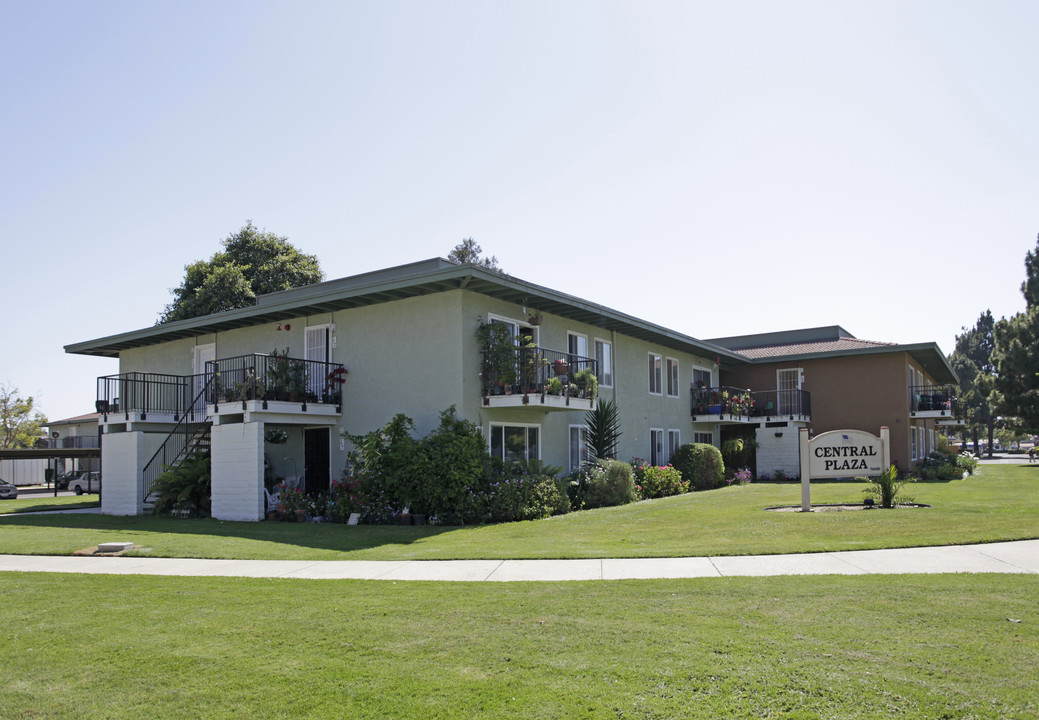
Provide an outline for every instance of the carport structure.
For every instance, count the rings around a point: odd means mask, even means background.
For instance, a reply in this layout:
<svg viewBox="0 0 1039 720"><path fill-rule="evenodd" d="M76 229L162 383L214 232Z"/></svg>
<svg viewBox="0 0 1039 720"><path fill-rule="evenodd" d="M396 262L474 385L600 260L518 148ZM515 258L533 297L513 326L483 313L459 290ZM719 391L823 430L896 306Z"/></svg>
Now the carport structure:
<svg viewBox="0 0 1039 720"><path fill-rule="evenodd" d="M56 469L58 459L90 459L97 458L100 466L101 448L20 448L18 449L0 449L0 460L54 459ZM54 493L57 497L57 487L55 483Z"/></svg>

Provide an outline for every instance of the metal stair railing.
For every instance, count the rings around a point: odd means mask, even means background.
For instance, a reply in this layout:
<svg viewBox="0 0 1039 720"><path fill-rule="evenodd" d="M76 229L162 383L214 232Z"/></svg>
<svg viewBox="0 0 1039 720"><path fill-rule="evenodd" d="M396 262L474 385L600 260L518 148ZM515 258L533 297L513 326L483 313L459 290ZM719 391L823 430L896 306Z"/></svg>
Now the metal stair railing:
<svg viewBox="0 0 1039 720"><path fill-rule="evenodd" d="M209 417L203 408L200 419L196 419L197 413L193 409L205 406L213 376L208 376L198 392L182 410L180 419L157 450L146 464L142 472L146 491L144 497L149 498L155 483L161 473L168 467L175 467L201 447L208 448L210 435Z"/></svg>

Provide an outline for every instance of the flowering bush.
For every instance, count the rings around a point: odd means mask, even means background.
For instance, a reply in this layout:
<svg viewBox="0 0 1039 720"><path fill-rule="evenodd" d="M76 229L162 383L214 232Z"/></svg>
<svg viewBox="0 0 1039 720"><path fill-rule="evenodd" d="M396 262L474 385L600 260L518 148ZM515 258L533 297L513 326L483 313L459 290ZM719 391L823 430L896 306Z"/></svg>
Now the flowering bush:
<svg viewBox="0 0 1039 720"><path fill-rule="evenodd" d="M361 512L364 505L364 495L361 489L360 478L344 475L341 479L332 481L330 487L329 504L329 514L333 520L340 522L346 522L352 513Z"/></svg>
<svg viewBox="0 0 1039 720"><path fill-rule="evenodd" d="M749 468L740 468L726 477L726 482L731 485L735 484L742 485L750 483L752 479L752 474Z"/></svg>
<svg viewBox="0 0 1039 720"><path fill-rule="evenodd" d="M648 499L665 497L684 493L689 491L689 482L683 479L681 473L671 465L661 466L652 466L644 463L636 466L633 462L633 468L636 485L640 489L642 497Z"/></svg>
<svg viewBox="0 0 1039 720"><path fill-rule="evenodd" d="M276 488L278 495L278 506L291 514L298 510L310 510L310 502L303 490L297 487L289 487L283 484L279 484Z"/></svg>

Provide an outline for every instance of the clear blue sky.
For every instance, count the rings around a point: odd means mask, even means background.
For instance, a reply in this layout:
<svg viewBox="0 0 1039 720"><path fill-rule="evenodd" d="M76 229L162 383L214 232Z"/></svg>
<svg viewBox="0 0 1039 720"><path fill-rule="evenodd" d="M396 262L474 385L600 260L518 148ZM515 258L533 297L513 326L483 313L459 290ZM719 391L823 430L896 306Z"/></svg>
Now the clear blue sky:
<svg viewBox="0 0 1039 720"><path fill-rule="evenodd" d="M35 396L51 420L92 411L96 376L118 371L115 362L64 354L62 345L153 325L188 263L207 257L249 219L319 257L329 279L445 254L464 237L473 236L509 273L704 338L838 323L862 339L937 343L949 353L957 333L988 307L998 317L1022 310L1023 259L1039 233L1039 2L718 2L430 1L400 2L69 2L0 0L0 219L4 240L0 294L6 330L0 380Z"/></svg>

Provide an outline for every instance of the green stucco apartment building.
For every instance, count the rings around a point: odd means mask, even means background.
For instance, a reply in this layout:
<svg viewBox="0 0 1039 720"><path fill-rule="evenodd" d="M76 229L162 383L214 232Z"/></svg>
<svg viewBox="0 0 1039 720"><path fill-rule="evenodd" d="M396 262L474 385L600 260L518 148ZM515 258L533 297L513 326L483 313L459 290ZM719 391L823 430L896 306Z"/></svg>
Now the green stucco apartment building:
<svg viewBox="0 0 1039 720"><path fill-rule="evenodd" d="M535 459L572 469L582 462L585 414L595 403L592 393L577 385L581 369L595 374L599 398L614 400L619 407L622 433L618 457L664 464L679 445L691 442L719 443L733 428L773 438L759 455L759 472L789 455L779 433L796 446L797 427L815 427L812 409L821 401L802 386L777 387L775 367L755 376L752 369L763 362L721 342L702 341L623 313L478 266L438 258L259 297L254 307L165 324L66 346L66 352L119 358L119 374L98 379L97 409L102 427L103 513L123 515L143 513L151 483L161 469L196 449L208 449L212 458L212 513L219 519L252 521L264 517L265 484L273 477L302 478L309 490L322 490L344 470L348 446L343 434L361 434L382 426L398 412L412 417L421 435L436 427L441 412L450 407L482 428L491 453L505 459ZM512 354L504 364L488 364L477 331L487 324L506 326ZM919 369L921 383L955 380L946 363L944 368ZM897 391L909 398L904 382Z"/></svg>

